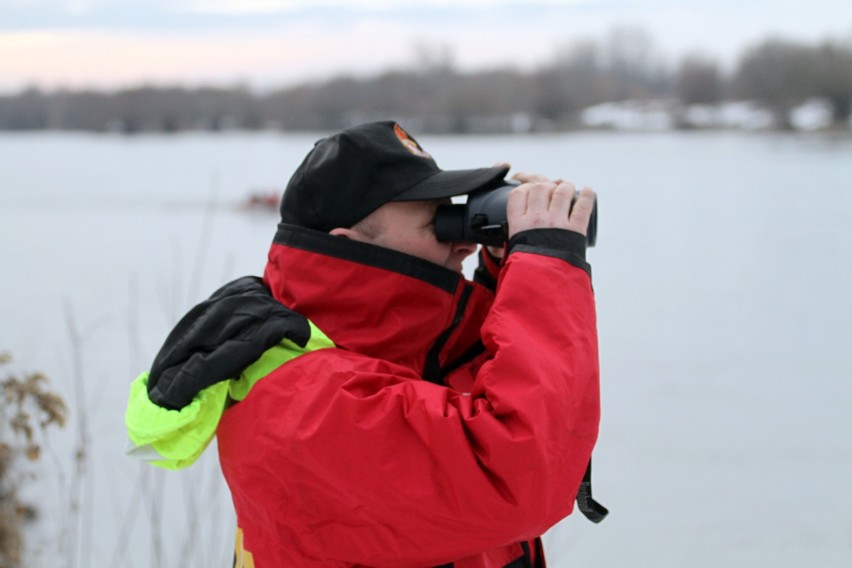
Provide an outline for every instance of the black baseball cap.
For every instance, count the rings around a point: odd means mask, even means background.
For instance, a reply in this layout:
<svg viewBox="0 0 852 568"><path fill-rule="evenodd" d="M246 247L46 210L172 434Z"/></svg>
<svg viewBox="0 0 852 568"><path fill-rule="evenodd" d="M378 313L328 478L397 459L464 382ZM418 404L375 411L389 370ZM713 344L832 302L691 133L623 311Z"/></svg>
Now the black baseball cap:
<svg viewBox="0 0 852 568"><path fill-rule="evenodd" d="M282 222L327 232L338 227L349 228L387 202L440 199L464 194L498 185L509 171L505 166L462 170L442 170L414 138L393 121L382 121L355 126L318 141L291 178L284 192L280 209Z"/></svg>

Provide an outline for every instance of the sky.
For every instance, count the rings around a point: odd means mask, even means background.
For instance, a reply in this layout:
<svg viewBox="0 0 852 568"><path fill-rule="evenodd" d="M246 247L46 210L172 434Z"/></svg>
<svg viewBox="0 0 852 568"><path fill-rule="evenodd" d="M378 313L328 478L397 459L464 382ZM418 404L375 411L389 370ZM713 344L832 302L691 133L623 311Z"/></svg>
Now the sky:
<svg viewBox="0 0 852 568"><path fill-rule="evenodd" d="M108 89L140 85L245 85L262 90L341 75L366 76L394 68L411 67L426 54L448 53L457 69L467 71L503 67L528 69L548 63L560 52L581 41L605 41L616 30L640 30L653 40L653 50L672 65L687 53L702 53L729 67L745 49L770 36L815 43L826 38L852 42L852 2L845 0L551 0L187 0L0 0L0 92L13 92L27 87Z"/></svg>

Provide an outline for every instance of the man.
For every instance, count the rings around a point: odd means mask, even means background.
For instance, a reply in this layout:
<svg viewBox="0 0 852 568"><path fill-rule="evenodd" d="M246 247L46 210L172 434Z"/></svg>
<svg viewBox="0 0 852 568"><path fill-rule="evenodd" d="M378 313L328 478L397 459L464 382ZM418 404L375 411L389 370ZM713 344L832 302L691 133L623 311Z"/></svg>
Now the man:
<svg viewBox="0 0 852 568"><path fill-rule="evenodd" d="M461 276L462 259L475 252L475 244L438 242L433 231L436 208L451 197L501 184L508 170L507 166L444 172L411 136L392 121L360 125L319 141L290 180L281 204L282 222L272 244L263 282L246 277L226 286L188 313L168 338L150 371L133 384L126 422L137 453L166 468L191 464L216 431L223 473L231 490L238 521L237 567L498 567L545 566L539 535L570 513L596 441L599 417L598 359L594 302L584 241L595 194L584 188L572 208L573 184L521 173L508 201L509 240L503 261L483 251L476 284Z"/></svg>

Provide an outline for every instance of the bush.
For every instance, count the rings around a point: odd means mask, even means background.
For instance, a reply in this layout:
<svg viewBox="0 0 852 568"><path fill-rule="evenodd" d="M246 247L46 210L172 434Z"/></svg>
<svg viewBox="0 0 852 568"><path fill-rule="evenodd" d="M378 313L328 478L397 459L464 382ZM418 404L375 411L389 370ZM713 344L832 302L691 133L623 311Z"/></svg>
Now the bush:
<svg viewBox="0 0 852 568"><path fill-rule="evenodd" d="M66 418L66 407L62 398L46 388L47 377L39 373L30 373L19 376L8 374L0 382L0 565L4 568L15 568L21 565L24 547L22 528L24 522L34 519L37 513L35 507L22 501L19 491L23 482L28 478L26 466L21 463L22 457L29 461L37 461L41 454L39 440L50 425L64 426ZM6 354L0 354L0 365L7 365L12 358Z"/></svg>

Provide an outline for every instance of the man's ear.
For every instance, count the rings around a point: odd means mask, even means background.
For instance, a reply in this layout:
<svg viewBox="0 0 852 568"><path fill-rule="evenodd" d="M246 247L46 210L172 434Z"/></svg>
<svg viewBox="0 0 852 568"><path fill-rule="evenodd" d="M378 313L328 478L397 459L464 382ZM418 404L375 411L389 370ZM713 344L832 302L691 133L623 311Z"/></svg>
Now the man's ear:
<svg viewBox="0 0 852 568"><path fill-rule="evenodd" d="M349 239L358 241L362 241L363 239L357 232L350 228L335 228L328 232L333 236L337 236Z"/></svg>

